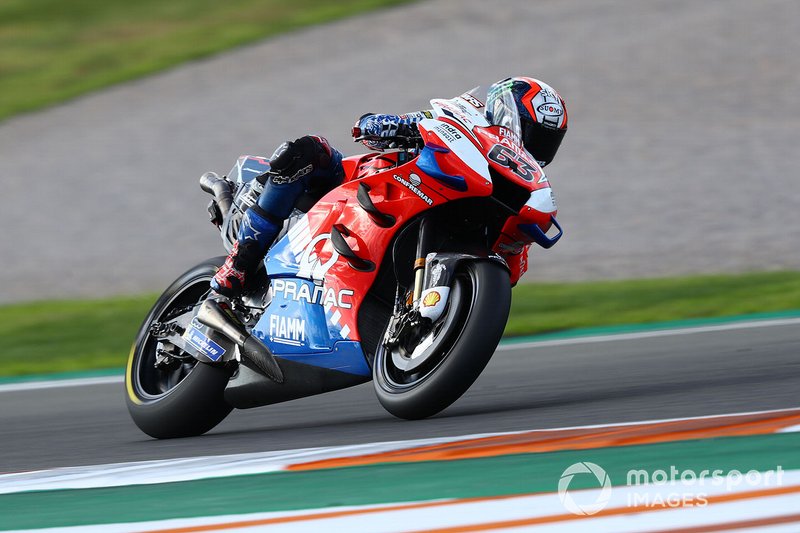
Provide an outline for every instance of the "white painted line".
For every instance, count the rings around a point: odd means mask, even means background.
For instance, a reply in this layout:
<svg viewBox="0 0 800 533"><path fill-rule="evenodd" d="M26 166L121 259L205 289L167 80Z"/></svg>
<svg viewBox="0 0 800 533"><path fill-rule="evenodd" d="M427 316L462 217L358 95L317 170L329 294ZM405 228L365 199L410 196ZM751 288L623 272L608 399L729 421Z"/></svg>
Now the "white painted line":
<svg viewBox="0 0 800 533"><path fill-rule="evenodd" d="M774 414L799 411L795 408L729 414L604 424L463 435L434 438L393 441L337 446L214 456L205 456L60 468L0 475L0 494L5 494L38 490L77 489L153 484L266 473L285 470L288 466L329 459L370 455L380 453L462 441L533 432L555 432L573 430L631 426L679 421L711 419L763 414Z"/></svg>
<svg viewBox="0 0 800 533"><path fill-rule="evenodd" d="M548 340L514 342L504 341L498 346L497 351L510 351L529 348L555 346L574 345L604 342L613 342L703 333L717 332L792 325L800 325L800 318L791 318L787 319L760 320L717 325L646 331L630 333L599 335ZM123 375L102 377L54 380L19 383L13 383L0 385L0 393L5 392L25 391L55 388L98 385L124 382Z"/></svg>
<svg viewBox="0 0 800 533"><path fill-rule="evenodd" d="M792 325L800 325L800 318L740 322L736 323L658 330L627 333L589 336L537 341L505 342L498 347L497 351L506 351L525 348L582 344L602 342L609 342L633 340L703 333Z"/></svg>
<svg viewBox="0 0 800 533"><path fill-rule="evenodd" d="M413 447L439 444L457 441L466 437L457 436L403 441L396 441L338 446L214 456L205 456L60 468L0 475L0 494L39 490L75 489L154 484L266 473L285 470L289 465L343 457L354 457L405 449ZM479 438L496 434L480 434L468 438Z"/></svg>
<svg viewBox="0 0 800 533"><path fill-rule="evenodd" d="M59 388L74 387L81 387L99 385L124 383L124 376L119 375L109 376L87 378L66 379L43 381L35 381L5 384L0 385L0 393L5 392L28 391L35 390Z"/></svg>

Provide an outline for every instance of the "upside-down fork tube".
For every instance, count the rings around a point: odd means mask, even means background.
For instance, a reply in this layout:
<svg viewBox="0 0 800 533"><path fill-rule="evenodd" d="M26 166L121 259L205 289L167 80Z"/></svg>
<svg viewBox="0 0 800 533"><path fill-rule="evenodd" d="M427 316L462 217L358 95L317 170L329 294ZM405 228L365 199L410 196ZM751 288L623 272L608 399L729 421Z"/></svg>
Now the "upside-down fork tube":
<svg viewBox="0 0 800 533"><path fill-rule="evenodd" d="M416 301L421 297L424 283L424 277L426 261L426 257L431 248L432 235L433 229L430 217L426 216L420 220L420 222L416 252L416 258L414 264L414 283L413 300Z"/></svg>

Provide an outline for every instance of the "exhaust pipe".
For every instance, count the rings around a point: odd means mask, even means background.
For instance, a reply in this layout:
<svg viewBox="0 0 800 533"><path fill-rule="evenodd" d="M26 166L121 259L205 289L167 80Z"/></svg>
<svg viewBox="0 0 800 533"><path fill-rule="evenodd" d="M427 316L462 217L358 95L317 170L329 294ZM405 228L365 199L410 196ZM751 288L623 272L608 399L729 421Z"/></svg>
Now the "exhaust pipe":
<svg viewBox="0 0 800 533"><path fill-rule="evenodd" d="M214 329L229 339L239 347L243 356L251 361L268 377L278 383L284 383L284 375L274 356L268 348L257 339L247 332L243 324L227 309L217 301L212 299L206 299L201 306L196 317L200 323Z"/></svg>
<svg viewBox="0 0 800 533"><path fill-rule="evenodd" d="M233 202L233 198L231 188L229 182L221 178L214 172L206 172L201 176L199 181L201 189L205 192L213 196L219 207L223 217L227 217L230 211L231 206Z"/></svg>

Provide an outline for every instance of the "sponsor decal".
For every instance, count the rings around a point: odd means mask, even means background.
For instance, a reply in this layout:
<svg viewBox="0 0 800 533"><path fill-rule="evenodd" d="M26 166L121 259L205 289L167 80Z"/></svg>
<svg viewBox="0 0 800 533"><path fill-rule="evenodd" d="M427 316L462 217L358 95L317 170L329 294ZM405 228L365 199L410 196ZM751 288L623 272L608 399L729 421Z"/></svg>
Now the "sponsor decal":
<svg viewBox="0 0 800 533"><path fill-rule="evenodd" d="M446 303L450 293L450 288L446 286L438 286L432 289L425 289L422 293L419 308L420 315L425 318L435 322L441 317L447 307Z"/></svg>
<svg viewBox="0 0 800 533"><path fill-rule="evenodd" d="M500 127L498 132L501 139L501 143L507 146L512 147L518 150L521 143L519 138L513 131L509 129L504 127Z"/></svg>
<svg viewBox="0 0 800 533"><path fill-rule="evenodd" d="M428 110L423 110L422 112L421 110L422 115L427 118L430 119L434 118L434 116L432 112Z"/></svg>
<svg viewBox="0 0 800 533"><path fill-rule="evenodd" d="M451 125L443 122L438 124L433 128L436 133L444 140L451 143L456 141L462 139L462 136L458 129Z"/></svg>
<svg viewBox="0 0 800 533"><path fill-rule="evenodd" d="M337 291L329 287L328 288L315 284L312 288L309 284L285 279L277 278L272 280L270 288L273 297L279 295L288 300L344 309L348 309L352 308L352 298L354 295L354 291L349 289L344 289Z"/></svg>
<svg viewBox="0 0 800 533"><path fill-rule="evenodd" d="M414 186L418 187L421 183L421 178L415 173L411 173L409 176L409 182L413 184Z"/></svg>
<svg viewBox="0 0 800 533"><path fill-rule="evenodd" d="M537 109L538 112L546 116L555 117L560 117L563 113L563 108L558 104L549 103L545 103L538 106Z"/></svg>
<svg viewBox="0 0 800 533"><path fill-rule="evenodd" d="M213 361L217 361L225 354L225 350L218 344L212 340L199 330L197 323L193 321L190 328L186 332L184 335L185 340L203 353Z"/></svg>
<svg viewBox="0 0 800 533"><path fill-rule="evenodd" d="M483 103L472 95L468 93L463 93L460 97L466 101L471 105L477 109L480 109L484 107Z"/></svg>
<svg viewBox="0 0 800 533"><path fill-rule="evenodd" d="M433 204L433 200L431 198L418 188L418 185L422 182L418 175L412 173L409 177L412 181L416 176L417 186L411 181L407 180L400 175L396 174L393 175L393 179L404 186L410 190L429 205L429 206Z"/></svg>
<svg viewBox="0 0 800 533"><path fill-rule="evenodd" d="M324 263L321 262L315 250L319 243L330 239L330 233L325 233L317 236L306 246L298 261L299 268L297 276L308 278L319 281L323 280L328 270L339 260L339 253L333 250L331 257Z"/></svg>
<svg viewBox="0 0 800 533"><path fill-rule="evenodd" d="M313 163L299 169L296 173L291 176L277 176L275 175L271 176L271 181L275 184L283 184L292 183L305 176L309 174L313 169Z"/></svg>
<svg viewBox="0 0 800 533"><path fill-rule="evenodd" d="M558 100L558 96L553 88L543 83L539 83L541 89L537 96L540 96L546 99L550 98L551 99Z"/></svg>
<svg viewBox="0 0 800 533"><path fill-rule="evenodd" d="M472 111L472 110L457 100L452 103L464 114L467 118Z"/></svg>
<svg viewBox="0 0 800 533"><path fill-rule="evenodd" d="M451 100L446 102L441 102L442 110L443 114L465 126L465 128L470 129L473 127L473 123L468 116L467 108L463 104L459 105L454 105Z"/></svg>
<svg viewBox="0 0 800 533"><path fill-rule="evenodd" d="M436 305L441 299L441 295L436 291L431 291L423 298L422 305L426 307L431 307Z"/></svg>
<svg viewBox="0 0 800 533"><path fill-rule="evenodd" d="M305 329L306 324L304 319L293 318L274 314L270 316L270 325L269 336L272 341L295 346L300 346L304 344L306 340Z"/></svg>
<svg viewBox="0 0 800 533"><path fill-rule="evenodd" d="M431 274L430 283L432 286L436 286L441 278L442 274L445 272L446 268L443 263L436 263L431 269Z"/></svg>
<svg viewBox="0 0 800 533"><path fill-rule="evenodd" d="M482 136L496 144L502 142L500 136L490 132L486 131L484 131L483 133L482 131Z"/></svg>

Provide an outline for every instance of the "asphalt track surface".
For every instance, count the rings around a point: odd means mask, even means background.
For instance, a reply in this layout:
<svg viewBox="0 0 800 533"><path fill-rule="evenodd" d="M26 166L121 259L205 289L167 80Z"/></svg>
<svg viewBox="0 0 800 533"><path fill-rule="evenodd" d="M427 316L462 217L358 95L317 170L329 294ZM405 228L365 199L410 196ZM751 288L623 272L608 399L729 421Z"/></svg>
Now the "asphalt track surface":
<svg viewBox="0 0 800 533"><path fill-rule="evenodd" d="M0 124L0 256L4 265L0 301L160 290L194 262L220 254L221 243L205 217L206 196L197 188L197 177L206 170L227 171L240 153L269 155L282 140L320 132L349 155L360 150L349 138L350 125L364 112L404 112L426 107L430 98L452 97L472 87L517 74L533 75L551 83L567 98L571 128L556 161L547 170L557 198L565 237L555 248L534 255L529 279L620 278L688 273L800 268L800 191L796 177L800 162L800 41L797 37L800 3L795 0L501 0L428 0L278 37Z"/></svg>
<svg viewBox="0 0 800 533"><path fill-rule="evenodd" d="M0 472L142 460L239 453L396 440L707 415L795 407L800 406L800 325L794 324L605 341L506 349L498 351L482 376L462 399L439 415L427 420L411 422L395 419L380 407L370 384L325 395L247 411L235 411L215 429L201 437L163 441L152 440L138 431L127 414L122 384L0 393L0 419L1 437Z"/></svg>

